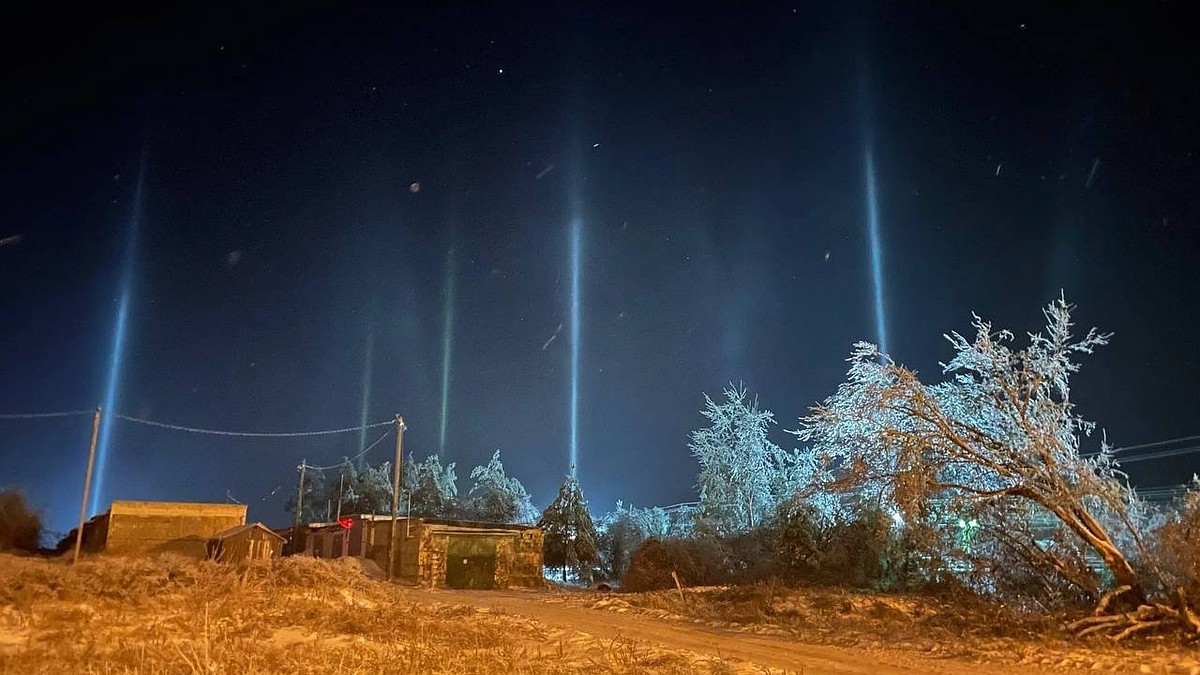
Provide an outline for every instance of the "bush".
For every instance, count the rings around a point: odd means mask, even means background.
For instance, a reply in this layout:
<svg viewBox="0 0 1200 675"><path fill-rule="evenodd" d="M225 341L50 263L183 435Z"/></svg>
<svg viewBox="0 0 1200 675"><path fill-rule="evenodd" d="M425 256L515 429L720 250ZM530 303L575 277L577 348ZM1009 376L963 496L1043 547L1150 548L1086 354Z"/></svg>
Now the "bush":
<svg viewBox="0 0 1200 675"><path fill-rule="evenodd" d="M42 526L40 516L28 506L24 494L18 490L0 490L0 551L9 551L13 550L34 553L39 551Z"/></svg>
<svg viewBox="0 0 1200 675"><path fill-rule="evenodd" d="M913 571L911 562L918 557L912 542L893 530L891 519L879 508L862 508L854 519L824 520L816 510L810 507L781 510L777 518L778 535L774 553L778 563L779 576L791 582L840 585L861 588L890 588L907 586Z"/></svg>
<svg viewBox="0 0 1200 675"><path fill-rule="evenodd" d="M675 583L671 575L672 571L677 574L681 585L689 586L722 584L730 580L725 568L726 550L720 541L708 537L693 539L648 539L634 552L622 580L622 590L635 592L673 588Z"/></svg>
<svg viewBox="0 0 1200 675"><path fill-rule="evenodd" d="M598 534L598 546L600 557L599 571L601 578L612 580L620 579L628 568L632 554L646 538L626 513L618 512L615 516L608 518Z"/></svg>
<svg viewBox="0 0 1200 675"><path fill-rule="evenodd" d="M723 552L723 575L730 583L751 584L766 580L774 580L781 577L783 557L779 552L780 532L776 526L770 524L760 526L746 532L728 536L721 541Z"/></svg>
<svg viewBox="0 0 1200 675"><path fill-rule="evenodd" d="M1156 531L1153 545L1154 555L1158 562L1168 592L1182 587L1193 604L1200 601L1200 491L1194 487L1174 504L1165 523Z"/></svg>

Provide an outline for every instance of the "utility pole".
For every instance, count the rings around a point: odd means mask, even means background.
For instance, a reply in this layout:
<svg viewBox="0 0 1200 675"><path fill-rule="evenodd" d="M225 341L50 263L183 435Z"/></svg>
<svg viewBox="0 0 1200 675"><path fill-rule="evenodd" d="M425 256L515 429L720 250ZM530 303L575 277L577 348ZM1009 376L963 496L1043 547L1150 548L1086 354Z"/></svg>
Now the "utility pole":
<svg viewBox="0 0 1200 675"><path fill-rule="evenodd" d="M395 420L397 437L395 461L393 473L393 494L391 508L391 530L389 539L387 579L391 581L394 572L398 533L397 528L398 522L399 494L401 482L402 450L403 433L406 428L403 418L397 413Z"/></svg>
<svg viewBox="0 0 1200 675"><path fill-rule="evenodd" d="M341 518L344 487L345 468L343 467L339 483L339 496L336 519L340 522Z"/></svg>
<svg viewBox="0 0 1200 675"><path fill-rule="evenodd" d="M306 469L306 460L302 459L301 465L298 468L300 472L299 477L298 493L296 505L295 522L292 534L292 554L300 552L296 550L297 546L301 541L300 535L302 527L302 523L304 484Z"/></svg>
<svg viewBox="0 0 1200 675"><path fill-rule="evenodd" d="M87 511L87 504L89 496L91 479L92 477L99 429L101 421L101 408L97 407L94 412L93 425L88 459L76 537L74 548L73 563L77 563L80 556L83 532Z"/></svg>

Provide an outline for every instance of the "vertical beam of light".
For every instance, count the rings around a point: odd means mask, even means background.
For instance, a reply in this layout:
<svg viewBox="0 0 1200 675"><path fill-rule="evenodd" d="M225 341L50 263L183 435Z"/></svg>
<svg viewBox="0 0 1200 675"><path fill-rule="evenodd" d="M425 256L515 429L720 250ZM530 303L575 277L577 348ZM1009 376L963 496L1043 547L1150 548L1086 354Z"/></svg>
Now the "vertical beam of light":
<svg viewBox="0 0 1200 675"><path fill-rule="evenodd" d="M91 514L97 513L104 502L104 480L111 447L113 426L115 419L115 408L119 400L120 379L124 357L128 318L131 295L134 252L142 215L144 186L146 169L146 155L143 151L134 197L120 279L118 306L114 326L113 340L108 365L103 403L103 413L94 471L94 490L91 495L89 510Z"/></svg>
<svg viewBox="0 0 1200 675"><path fill-rule="evenodd" d="M876 342L881 352L887 354L889 350L886 320L882 246L874 153L875 148L870 99L870 70L868 53L865 48L859 50L857 60L861 131L863 146L863 165L865 188L865 203L868 246L871 265Z"/></svg>
<svg viewBox="0 0 1200 675"><path fill-rule="evenodd" d="M373 352L374 338L373 317L368 317L368 327L365 344L361 396L359 447L360 456L356 463L359 469L366 465L366 458L360 454L366 449L367 435L367 427L369 420L370 405L373 370Z"/></svg>
<svg viewBox="0 0 1200 675"><path fill-rule="evenodd" d="M455 251L452 247L448 252L444 271L443 304L442 366L441 379L441 402L439 426L439 456L444 458L447 436L448 412L453 346L453 335L455 300L456 268Z"/></svg>
<svg viewBox="0 0 1200 675"><path fill-rule="evenodd" d="M581 301L580 296L581 274L582 223L577 204L573 209L576 213L572 217L570 230L571 264L571 285L570 318L571 344L570 354L571 362L570 454L570 476L576 479L578 463L578 423L579 401L579 360L581 332Z"/></svg>
<svg viewBox="0 0 1200 675"><path fill-rule="evenodd" d="M884 301L882 247L880 233L879 213L875 169L871 148L867 147L864 153L864 165L866 189L866 205L868 232L868 241L872 272L875 326L878 344L881 352L888 353L888 339L885 316Z"/></svg>

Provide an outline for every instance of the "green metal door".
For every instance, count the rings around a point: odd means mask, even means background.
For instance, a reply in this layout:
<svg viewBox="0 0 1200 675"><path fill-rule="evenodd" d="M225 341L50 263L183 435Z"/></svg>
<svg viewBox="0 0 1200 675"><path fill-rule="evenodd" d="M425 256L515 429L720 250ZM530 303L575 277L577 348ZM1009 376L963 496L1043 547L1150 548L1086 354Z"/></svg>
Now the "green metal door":
<svg viewBox="0 0 1200 675"><path fill-rule="evenodd" d="M496 558L496 541L493 537L457 536L452 535L448 545L446 569L446 586L450 588L465 589L491 589L495 587Z"/></svg>

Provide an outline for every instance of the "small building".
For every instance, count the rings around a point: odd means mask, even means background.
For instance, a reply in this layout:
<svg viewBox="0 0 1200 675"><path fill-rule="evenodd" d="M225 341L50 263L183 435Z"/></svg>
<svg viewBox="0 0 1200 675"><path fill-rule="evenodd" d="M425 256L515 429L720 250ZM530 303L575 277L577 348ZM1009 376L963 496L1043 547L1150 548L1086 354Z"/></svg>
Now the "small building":
<svg viewBox="0 0 1200 675"><path fill-rule="evenodd" d="M417 518L399 518L395 524L398 538L394 579L431 587L490 589L516 587L541 587L543 583L543 532L535 526ZM386 571L392 524L391 516L367 515L345 517L340 523L322 524L308 531L305 553L315 557L335 558L346 556L370 558Z"/></svg>
<svg viewBox="0 0 1200 675"><path fill-rule="evenodd" d="M208 558L220 562L239 562L251 560L268 560L280 557L285 538L260 522L231 527L216 534L208 542Z"/></svg>
<svg viewBox="0 0 1200 675"><path fill-rule="evenodd" d="M238 504L123 501L114 501L108 511L93 518L85 524L83 540L88 551L121 554L154 554L171 552L198 558L206 558L208 551L208 542L213 536L232 527L245 525L247 506Z"/></svg>

